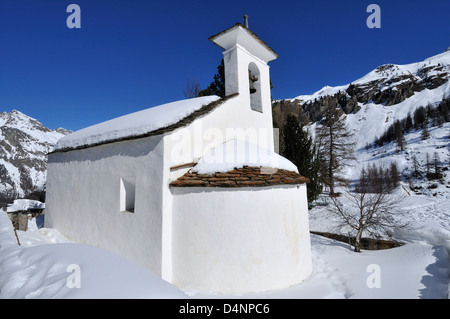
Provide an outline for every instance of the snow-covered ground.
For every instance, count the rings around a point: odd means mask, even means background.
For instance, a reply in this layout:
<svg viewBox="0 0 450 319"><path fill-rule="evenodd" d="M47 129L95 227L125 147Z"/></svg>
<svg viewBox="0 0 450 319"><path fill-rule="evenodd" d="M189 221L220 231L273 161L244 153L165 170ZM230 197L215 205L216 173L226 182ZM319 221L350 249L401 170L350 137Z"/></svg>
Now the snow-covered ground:
<svg viewBox="0 0 450 319"><path fill-rule="evenodd" d="M5 212L0 212L0 298L211 298L262 298L266 299L279 298L400 298L404 299L429 298L448 298L450 237L450 202L447 193L440 196L412 195L405 198L403 207L409 211L410 230L396 233L393 237L406 243L403 246L386 250L354 252L347 244L311 234L313 265L313 274L302 283L285 289L263 293L239 295L218 295L199 293L191 291L183 292L143 268L107 251L94 247L70 242L53 229L37 228L35 219L30 220L28 232L17 231L21 246L18 245L9 220ZM329 217L325 207L315 207L310 214L310 226L312 230L330 231L334 229L334 219ZM77 269L79 276L77 282Z"/></svg>
<svg viewBox="0 0 450 319"><path fill-rule="evenodd" d="M405 229L400 229L394 233L394 239L403 242L404 246L383 250L364 250L360 253L355 253L351 247L346 243L336 241L317 235L311 234L313 266L313 274L301 284L277 291L237 296L226 296L189 293L190 297L195 298L306 298L321 299L325 298L388 299L418 299L423 298L442 299L449 298L450 288L449 281L450 277L450 190L436 197L424 195L406 194L401 206L406 213L403 217L409 223L409 227ZM324 206L317 206L310 211L310 230L335 232L339 220ZM397 195L406 191L399 189Z"/></svg>
<svg viewBox="0 0 450 319"><path fill-rule="evenodd" d="M59 234L55 229L37 228L35 219L30 220L28 232L17 231L21 246L18 245L10 222L5 212L0 212L0 298L7 298L231 298L284 298L400 298L404 299L429 298L448 298L449 293L450 245L450 189L440 184L434 191L437 195L430 193L418 195L406 188L399 188L396 192L406 194L401 208L409 213L404 215L411 226L406 230L402 229L394 233L394 238L405 243L403 246L386 250L354 252L347 244L311 234L313 265L313 274L302 283L285 289L263 293L239 295L218 295L199 293L191 291L182 292L145 269L107 251L90 246L72 243ZM324 206L317 206L310 211L310 229L320 231L334 231L337 221Z"/></svg>

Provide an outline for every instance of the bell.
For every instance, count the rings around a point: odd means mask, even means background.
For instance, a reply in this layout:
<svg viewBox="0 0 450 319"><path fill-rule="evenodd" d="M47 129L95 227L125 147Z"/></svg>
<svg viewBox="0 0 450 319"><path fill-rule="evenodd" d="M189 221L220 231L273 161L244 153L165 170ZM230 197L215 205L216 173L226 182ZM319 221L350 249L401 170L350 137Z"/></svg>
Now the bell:
<svg viewBox="0 0 450 319"><path fill-rule="evenodd" d="M250 70L248 71L249 75L249 80L250 94L252 94L256 92L256 88L254 86L254 82L257 80L255 76L252 75Z"/></svg>

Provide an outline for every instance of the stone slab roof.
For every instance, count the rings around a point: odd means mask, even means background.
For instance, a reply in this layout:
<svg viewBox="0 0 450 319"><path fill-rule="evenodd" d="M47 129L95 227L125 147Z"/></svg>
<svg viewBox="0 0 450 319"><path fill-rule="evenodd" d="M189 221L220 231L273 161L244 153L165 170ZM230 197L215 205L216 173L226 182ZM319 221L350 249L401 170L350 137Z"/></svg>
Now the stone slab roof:
<svg viewBox="0 0 450 319"><path fill-rule="evenodd" d="M301 184L309 182L309 179L295 172L281 169L277 169L256 167L251 167L245 166L225 173L203 174L192 173L191 171L188 172L174 181L170 183L170 187L259 187L279 185L284 185L288 184L293 185Z"/></svg>

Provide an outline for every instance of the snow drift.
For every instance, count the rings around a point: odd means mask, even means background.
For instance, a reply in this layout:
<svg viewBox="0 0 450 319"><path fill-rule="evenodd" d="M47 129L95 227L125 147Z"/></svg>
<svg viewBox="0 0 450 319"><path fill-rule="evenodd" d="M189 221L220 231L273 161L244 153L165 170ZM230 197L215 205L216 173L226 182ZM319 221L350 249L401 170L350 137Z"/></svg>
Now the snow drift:
<svg viewBox="0 0 450 319"><path fill-rule="evenodd" d="M175 287L164 281L154 274L139 266L105 250L86 245L71 243L59 235L56 230L48 229L34 229L34 234L25 235L25 232L18 232L22 245L18 246L11 223L5 212L0 211L0 298L71 298L183 298L187 296Z"/></svg>

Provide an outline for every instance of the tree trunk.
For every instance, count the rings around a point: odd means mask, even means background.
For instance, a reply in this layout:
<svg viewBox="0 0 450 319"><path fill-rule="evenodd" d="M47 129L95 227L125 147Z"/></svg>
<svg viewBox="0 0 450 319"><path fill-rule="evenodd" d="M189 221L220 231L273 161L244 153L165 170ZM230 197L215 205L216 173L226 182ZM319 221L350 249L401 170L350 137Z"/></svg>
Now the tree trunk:
<svg viewBox="0 0 450 319"><path fill-rule="evenodd" d="M330 192L330 196L332 196L335 194L334 191L333 169L332 167L334 159L333 138L333 133L331 128L330 126L329 134L330 138L329 153L329 158L328 175Z"/></svg>
<svg viewBox="0 0 450 319"><path fill-rule="evenodd" d="M357 233L355 239L355 247L354 251L356 252L360 252L361 248L361 239L363 230L364 229L360 228Z"/></svg>

